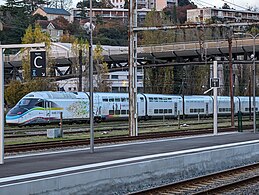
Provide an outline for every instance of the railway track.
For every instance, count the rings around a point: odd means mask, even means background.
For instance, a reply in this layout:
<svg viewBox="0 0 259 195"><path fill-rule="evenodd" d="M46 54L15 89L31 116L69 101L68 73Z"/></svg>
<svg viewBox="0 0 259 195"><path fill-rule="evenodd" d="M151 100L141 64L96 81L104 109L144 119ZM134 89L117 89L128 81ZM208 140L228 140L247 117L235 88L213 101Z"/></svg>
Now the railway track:
<svg viewBox="0 0 259 195"><path fill-rule="evenodd" d="M213 133L213 129L204 129L202 130L185 130L165 132L149 133L144 133L138 134L140 135L136 137L126 136L113 136L102 138L95 137L95 144L114 143L118 142L135 141L149 139L155 139L171 137L186 136L209 134ZM30 151L59 148L76 146L89 145L90 143L90 139L81 139L65 140L61 139L63 140L53 140L46 142L41 142L31 143L21 144L5 145L5 153L13 153L29 151ZM236 129L234 128L224 128L217 130L220 132L227 132L236 131Z"/></svg>
<svg viewBox="0 0 259 195"><path fill-rule="evenodd" d="M5 138L20 138L25 137L42 136L46 136L47 134L47 129L53 128L57 128L57 126L52 126L48 127L34 127L18 129L13 129L15 128L5 130ZM95 132L101 132L99 133L110 131L119 131L128 130L128 124L122 122L120 123L114 122L111 124L107 123L103 124L95 124L94 129L95 127ZM166 127L170 126L171 127L175 130L179 129L177 122L173 122L163 121L165 122L157 121L150 121L148 122L143 122L139 123L138 127L141 129L155 128L160 127ZM65 125L67 126L63 126L63 133L68 135L71 134L75 134L89 132L89 126L83 125L75 125L71 126ZM205 126L212 123L210 122L212 121L195 122L197 121L186 121L186 123L191 127L183 127L186 129L198 130L199 129L207 129L210 128ZM226 120L219 121L219 125L222 124L221 128L229 126L230 125L224 125L225 122L226 124ZM244 124L243 129L247 129L251 128L251 125L245 125ZM200 127L201 125L205 125L204 127Z"/></svg>
<svg viewBox="0 0 259 195"><path fill-rule="evenodd" d="M250 165L233 169L212 174L183 181L175 183L162 186L140 191L131 194L138 195L171 194L193 194L197 195L206 194L224 194L242 189L243 190L252 186L258 184L259 178L259 164ZM238 194L244 194L242 193L237 193Z"/></svg>

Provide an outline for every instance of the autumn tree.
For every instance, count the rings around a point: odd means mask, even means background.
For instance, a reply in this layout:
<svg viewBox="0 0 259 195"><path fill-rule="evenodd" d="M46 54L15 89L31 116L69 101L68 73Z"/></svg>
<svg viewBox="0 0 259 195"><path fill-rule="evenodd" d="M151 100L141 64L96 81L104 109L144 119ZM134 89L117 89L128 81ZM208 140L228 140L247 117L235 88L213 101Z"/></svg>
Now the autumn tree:
<svg viewBox="0 0 259 195"><path fill-rule="evenodd" d="M103 49L100 44L97 44L95 48L94 49L94 66L96 70L96 75L95 82L97 86L96 87L95 91L104 92L109 92L111 88L111 83L107 81L107 76L109 72L108 68L107 63L103 62L104 58L102 54L103 50Z"/></svg>
<svg viewBox="0 0 259 195"><path fill-rule="evenodd" d="M28 28L27 27L24 37L22 38L22 42L23 44L40 43L45 43L45 47L47 54L47 63L48 61L47 68L47 75L49 75L53 76L53 70L52 66L55 64L50 60L52 59L48 58L50 51L50 47L51 43L49 35L43 33L38 23L37 25L36 23L35 28L34 30L30 24ZM30 57L29 52L30 54L30 49L27 48L22 50L22 61L23 73L23 77L24 81L28 81L31 80L30 69Z"/></svg>
<svg viewBox="0 0 259 195"><path fill-rule="evenodd" d="M166 93L168 94L173 93L174 84L174 80L173 67L152 67L154 68L145 69L144 76L144 85L145 93L159 93L163 94ZM174 37L172 31L145 31L144 33L139 36L143 37L143 40L141 40L141 43L146 45L155 44L161 44L171 42L173 42ZM169 21L165 19L164 13L160 12L152 11L147 14L145 21L145 26L161 26L169 23Z"/></svg>
<svg viewBox="0 0 259 195"><path fill-rule="evenodd" d="M75 39L75 40L72 44L72 51L73 53L76 57L74 61L73 60L72 70L72 74L80 75L79 68L81 62L82 64L83 73L82 75L85 79L86 82L83 84L85 85L84 90L88 90L89 82L89 66L90 62L89 57L89 44L87 40L81 39ZM94 79L95 87L95 91L99 91L106 92L110 91L110 84L107 80L108 71L108 67L106 63L102 61L104 58L102 54L103 50L103 49L100 44L97 44L93 51L93 67L96 73L93 78ZM79 57L81 51L82 57L82 62L79 61Z"/></svg>
<svg viewBox="0 0 259 195"><path fill-rule="evenodd" d="M76 40L75 36L71 35L67 32L66 32L61 36L60 41L60 42L67 43L72 43Z"/></svg>
<svg viewBox="0 0 259 195"><path fill-rule="evenodd" d="M29 93L33 91L45 91L56 90L57 88L56 84L50 83L49 80L46 79L46 80L38 78L38 79L31 80L30 82L23 83L17 80L13 80L9 83L5 89L5 94L4 94L6 102L7 102L8 106L9 106L13 107L22 97Z"/></svg>
<svg viewBox="0 0 259 195"><path fill-rule="evenodd" d="M81 39L76 38L73 42L72 45L72 53L74 54L75 58L72 62L73 62L71 67L72 73L73 74L78 75L83 77L88 78L88 71L86 71L88 67L87 66L89 59L89 45L88 41L81 38ZM85 87L83 87L84 91L85 90L87 89L87 83L85 83ZM82 87L80 86L79 85L80 83L78 83L78 88L79 89ZM80 72L80 68L82 68L83 72ZM80 63L80 58L81 58L81 62ZM81 54L81 57L80 56ZM81 74L83 75L80 75Z"/></svg>

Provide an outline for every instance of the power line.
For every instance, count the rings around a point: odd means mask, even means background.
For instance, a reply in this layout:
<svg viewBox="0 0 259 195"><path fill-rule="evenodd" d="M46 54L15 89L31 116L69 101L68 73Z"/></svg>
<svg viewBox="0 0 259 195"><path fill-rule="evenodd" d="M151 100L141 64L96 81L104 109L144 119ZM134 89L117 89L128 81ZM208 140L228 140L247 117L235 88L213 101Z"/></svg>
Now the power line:
<svg viewBox="0 0 259 195"><path fill-rule="evenodd" d="M214 5L201 0L195 0L197 3L197 1L211 6L214 7L216 6Z"/></svg>
<svg viewBox="0 0 259 195"><path fill-rule="evenodd" d="M223 2L228 3L235 6L243 9L248 10L248 8L243 7L234 3L224 0L222 0Z"/></svg>

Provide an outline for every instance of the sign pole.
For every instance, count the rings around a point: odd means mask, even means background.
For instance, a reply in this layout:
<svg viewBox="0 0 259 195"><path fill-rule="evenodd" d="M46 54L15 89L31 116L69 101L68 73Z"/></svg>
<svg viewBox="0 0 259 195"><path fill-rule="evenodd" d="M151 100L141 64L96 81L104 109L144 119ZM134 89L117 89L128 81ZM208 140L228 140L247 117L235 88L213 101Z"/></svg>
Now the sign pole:
<svg viewBox="0 0 259 195"><path fill-rule="evenodd" d="M36 43L34 44L18 44L4 45L0 45L0 77L1 75L0 84L0 164L4 164L4 125L5 121L4 108L4 56L3 51L4 49L25 48L32 48L45 47L45 43Z"/></svg>
<svg viewBox="0 0 259 195"><path fill-rule="evenodd" d="M217 135L218 131L217 133L217 108L218 110L217 101L217 87L215 86L213 86L214 103L214 107L213 118L214 118L213 123L213 134L216 135ZM217 61L213 61L213 78L216 79L217 77Z"/></svg>

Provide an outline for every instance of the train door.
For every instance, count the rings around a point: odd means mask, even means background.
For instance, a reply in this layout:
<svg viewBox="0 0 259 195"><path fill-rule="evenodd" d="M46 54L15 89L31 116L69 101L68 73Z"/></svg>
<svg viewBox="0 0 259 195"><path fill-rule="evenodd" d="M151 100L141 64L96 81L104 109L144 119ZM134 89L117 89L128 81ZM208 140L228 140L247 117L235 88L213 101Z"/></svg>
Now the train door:
<svg viewBox="0 0 259 195"><path fill-rule="evenodd" d="M208 112L209 107L209 103L207 102L206 101L205 112L206 116L208 116L209 112L208 114L209 110Z"/></svg>
<svg viewBox="0 0 259 195"><path fill-rule="evenodd" d="M144 97L138 97L137 103L137 107L138 117L144 117L145 115L145 102Z"/></svg>
<svg viewBox="0 0 259 195"><path fill-rule="evenodd" d="M50 123L51 111L51 102L47 101L45 101L45 110L46 116L45 117L48 123L49 121Z"/></svg>
<svg viewBox="0 0 259 195"><path fill-rule="evenodd" d="M177 117L178 113L177 114L178 110L178 105L176 101L174 104L174 117Z"/></svg>

